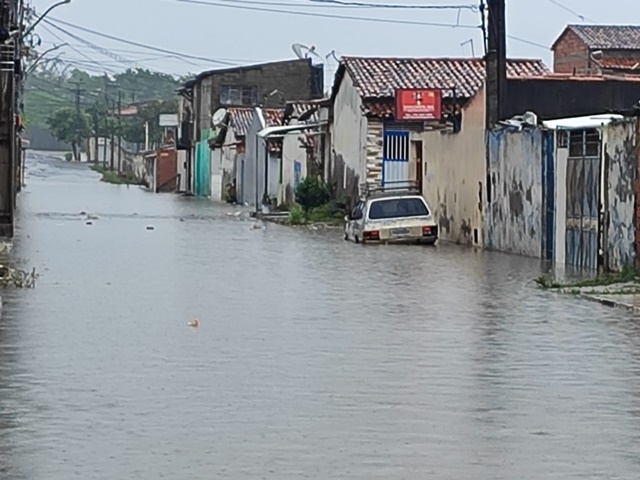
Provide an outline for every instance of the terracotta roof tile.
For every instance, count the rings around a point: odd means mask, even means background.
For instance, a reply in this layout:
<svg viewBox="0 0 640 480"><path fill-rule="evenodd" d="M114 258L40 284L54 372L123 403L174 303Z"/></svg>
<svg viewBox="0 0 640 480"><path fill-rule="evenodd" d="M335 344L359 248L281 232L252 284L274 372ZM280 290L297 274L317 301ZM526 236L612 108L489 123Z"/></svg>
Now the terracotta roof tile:
<svg viewBox="0 0 640 480"><path fill-rule="evenodd" d="M610 25L568 25L561 38L567 30L571 30L591 49L598 49L609 50L613 49L632 50L640 50L640 26Z"/></svg>
<svg viewBox="0 0 640 480"><path fill-rule="evenodd" d="M484 60L476 58L381 58L359 57L343 57L342 63L351 76L360 95L365 98L393 97L396 88L441 88L445 97L452 96L451 88L455 87L457 97L472 98L484 83L485 75ZM507 71L508 77L529 76L546 74L550 71L541 60L508 59Z"/></svg>
<svg viewBox="0 0 640 480"><path fill-rule="evenodd" d="M631 71L635 70L640 75L640 58L604 58L599 62L604 69L630 70Z"/></svg>
<svg viewBox="0 0 640 480"><path fill-rule="evenodd" d="M253 120L256 111L252 108L244 108L234 107L226 109L230 116L230 124L234 129L236 137L245 137ZM264 109L263 112L267 126L276 126L281 125L284 112L284 109Z"/></svg>

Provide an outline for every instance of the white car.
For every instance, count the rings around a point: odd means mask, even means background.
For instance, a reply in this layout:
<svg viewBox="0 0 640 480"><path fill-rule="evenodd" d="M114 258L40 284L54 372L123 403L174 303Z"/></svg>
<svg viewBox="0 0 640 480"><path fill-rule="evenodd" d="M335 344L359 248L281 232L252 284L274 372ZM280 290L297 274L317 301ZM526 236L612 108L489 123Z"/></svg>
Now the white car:
<svg viewBox="0 0 640 480"><path fill-rule="evenodd" d="M345 240L357 243L402 243L435 244L438 238L438 226L426 201L421 195L409 194L390 196L371 197L360 201L351 214L345 217L345 227L344 236Z"/></svg>

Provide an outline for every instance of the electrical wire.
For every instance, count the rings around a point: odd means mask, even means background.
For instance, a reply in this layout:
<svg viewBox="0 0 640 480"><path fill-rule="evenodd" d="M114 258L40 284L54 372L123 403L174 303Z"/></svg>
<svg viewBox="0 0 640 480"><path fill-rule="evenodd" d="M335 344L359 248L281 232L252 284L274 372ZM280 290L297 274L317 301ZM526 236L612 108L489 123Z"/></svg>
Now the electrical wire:
<svg viewBox="0 0 640 480"><path fill-rule="evenodd" d="M237 64L217 59L185 54L183 53L149 45L134 41L121 38L67 22L62 20L50 17L48 20L87 33L114 41L134 46L145 49L162 53L175 55L181 57L230 66L237 66Z"/></svg>
<svg viewBox="0 0 640 480"><path fill-rule="evenodd" d="M479 11L479 7L474 4L455 5L415 4L386 4L336 0L305 0L305 3L292 3L250 0L216 0L225 3L264 6L278 6L300 8L325 8L344 9L348 8L367 9L391 9L414 10L469 10L475 12Z"/></svg>
<svg viewBox="0 0 640 480"><path fill-rule="evenodd" d="M340 19L345 20L392 24L439 27L477 29L478 25L473 25L446 23L428 22L409 20L393 19L389 19L370 17L362 17L350 15L341 15L322 13L315 13L266 8L245 6L246 5L220 3L200 0L173 0L177 2L198 5L254 11L266 12L319 18Z"/></svg>
<svg viewBox="0 0 640 480"><path fill-rule="evenodd" d="M572 14L578 18L583 21L587 21L592 23L596 23L596 21L591 19L568 7L557 0L548 0L549 2L566 11Z"/></svg>

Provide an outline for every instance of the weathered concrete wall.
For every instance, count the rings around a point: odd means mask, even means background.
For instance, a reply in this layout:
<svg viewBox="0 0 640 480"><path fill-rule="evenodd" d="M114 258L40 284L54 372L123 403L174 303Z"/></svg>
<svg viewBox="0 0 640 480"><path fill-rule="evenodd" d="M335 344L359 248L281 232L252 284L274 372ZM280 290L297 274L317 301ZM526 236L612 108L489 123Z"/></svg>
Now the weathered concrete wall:
<svg viewBox="0 0 640 480"><path fill-rule="evenodd" d="M635 121L627 121L613 124L606 127L606 142L604 146L606 175L606 195L607 207L605 253L607 266L610 270L619 271L626 267L633 267L635 260L635 232L634 227L635 205L634 182L636 178L636 169L637 165L636 126Z"/></svg>
<svg viewBox="0 0 640 480"><path fill-rule="evenodd" d="M305 136L300 132L294 132L286 135L283 140L282 165L282 183L280 186L277 202L291 204L295 201L295 194L296 182L305 178L307 174L307 157L306 150L302 148L300 138Z"/></svg>
<svg viewBox="0 0 640 480"><path fill-rule="evenodd" d="M444 240L470 245L481 245L483 238L482 228L484 188L486 166L484 118L484 95L479 92L464 110L461 133L448 133L444 134L439 131L428 131L412 138L423 140L423 193L438 219L441 237Z"/></svg>
<svg viewBox="0 0 640 480"><path fill-rule="evenodd" d="M358 195L358 186L365 181L366 173L368 123L362 112L362 102L350 76L346 74L342 80L334 102L334 108L333 125L331 138L332 144L332 181L336 189L337 196L343 198L356 199Z"/></svg>
<svg viewBox="0 0 640 480"><path fill-rule="evenodd" d="M562 266L566 264L566 252L567 198L567 173L569 152L568 143L564 145L558 142L558 137L561 133L556 131L554 135L556 144L555 153L555 234L554 257L554 263Z"/></svg>
<svg viewBox="0 0 640 480"><path fill-rule="evenodd" d="M490 249L534 257L541 257L543 240L543 177L543 135L540 129L528 129L520 132L508 129L498 129L488 132L490 193L487 201L484 219L485 246Z"/></svg>

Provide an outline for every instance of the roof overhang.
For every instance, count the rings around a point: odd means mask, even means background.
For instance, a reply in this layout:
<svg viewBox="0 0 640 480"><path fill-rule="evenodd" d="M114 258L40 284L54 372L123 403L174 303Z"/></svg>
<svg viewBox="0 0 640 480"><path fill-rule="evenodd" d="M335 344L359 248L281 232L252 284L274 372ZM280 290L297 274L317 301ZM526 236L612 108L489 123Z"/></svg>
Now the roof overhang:
<svg viewBox="0 0 640 480"><path fill-rule="evenodd" d="M282 126L268 127L261 130L256 135L261 138L269 138L273 137L277 135L282 135L293 132L306 130L323 126L325 124L319 123L314 124L305 124L289 126Z"/></svg>

